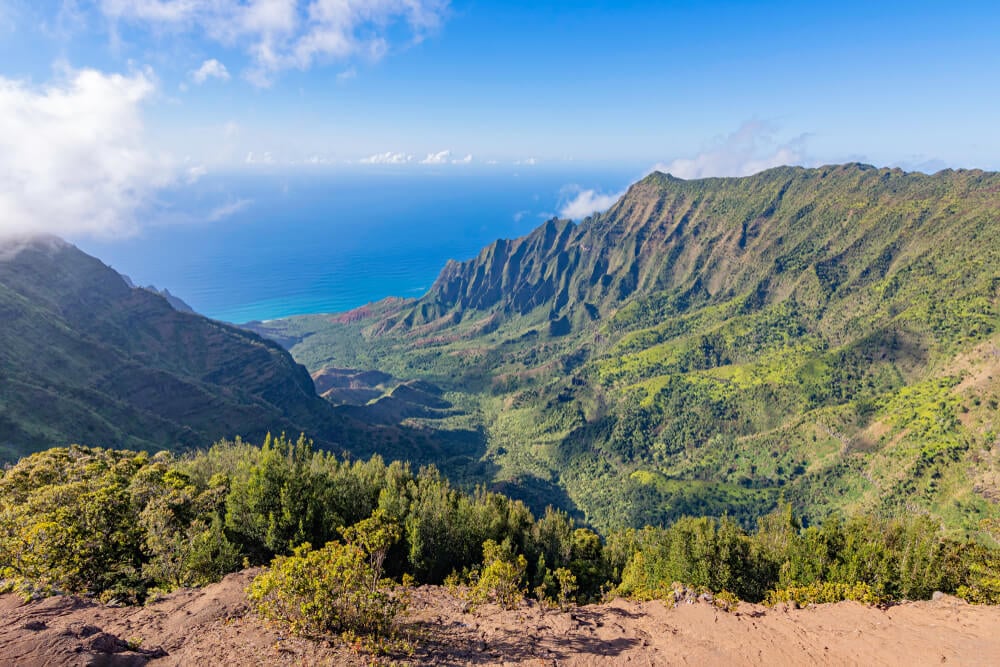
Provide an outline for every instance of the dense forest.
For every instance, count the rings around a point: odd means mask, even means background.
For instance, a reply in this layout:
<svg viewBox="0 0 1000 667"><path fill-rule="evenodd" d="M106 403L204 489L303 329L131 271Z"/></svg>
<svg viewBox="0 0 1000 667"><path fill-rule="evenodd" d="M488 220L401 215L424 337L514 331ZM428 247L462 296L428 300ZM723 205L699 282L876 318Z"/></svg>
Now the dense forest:
<svg viewBox="0 0 1000 667"><path fill-rule="evenodd" d="M472 603L490 601L513 605L526 594L560 605L597 600L612 595L673 600L678 583L718 595L720 600L819 602L854 599L872 603L928 598L935 590L955 593L973 602L1000 603L1000 551L984 544L950 539L927 516L886 519L870 516L831 517L820 525L803 526L787 503L760 519L751 531L729 518L685 517L669 525L619 531L602 536L551 507L537 519L522 502L480 489L471 495L458 491L432 466L413 471L408 465L376 458L352 461L318 451L303 436L294 441L281 435L256 446L240 440L219 442L207 450L181 456L78 447L52 449L27 457L0 475L0 586L28 597L59 593L93 595L106 602L136 603L177 587L205 585L243 567L272 564L249 591L263 613L291 622L299 631L314 634L338 629L383 634L405 602L406 585L447 583ZM316 609L300 602L323 598L327 602Z"/></svg>

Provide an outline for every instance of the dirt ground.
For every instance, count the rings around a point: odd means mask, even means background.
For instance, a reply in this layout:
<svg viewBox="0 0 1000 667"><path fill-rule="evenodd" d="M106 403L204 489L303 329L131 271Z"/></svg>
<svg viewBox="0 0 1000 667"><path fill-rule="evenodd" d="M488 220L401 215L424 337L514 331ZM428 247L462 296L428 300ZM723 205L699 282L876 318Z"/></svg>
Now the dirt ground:
<svg viewBox="0 0 1000 667"><path fill-rule="evenodd" d="M416 588L407 622L419 638L414 655L394 657L396 662L439 665L662 665L685 664L718 665L1000 665L1000 608L975 606L945 595L934 601L905 603L882 609L847 602L799 609L762 607L743 603L735 612L722 612L707 602L694 601L671 607L657 601L643 603L621 600L560 612L527 602L513 612L486 606L471 614L441 587ZM362 665L372 661L335 642L318 642L292 637L249 612L243 591L253 575L249 571L231 575L218 584L198 590L181 590L143 607L108 607L74 597L56 597L26 604L13 595L0 596L0 665L163 665Z"/></svg>

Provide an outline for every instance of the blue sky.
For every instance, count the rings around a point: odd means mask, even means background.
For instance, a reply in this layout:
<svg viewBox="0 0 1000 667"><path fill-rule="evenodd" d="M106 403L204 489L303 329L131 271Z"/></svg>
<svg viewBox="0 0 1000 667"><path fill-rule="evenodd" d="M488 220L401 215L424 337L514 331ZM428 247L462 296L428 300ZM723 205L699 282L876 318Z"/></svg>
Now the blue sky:
<svg viewBox="0 0 1000 667"><path fill-rule="evenodd" d="M781 163L813 164L856 160L930 171L943 167L1000 168L1000 47L1000 6L985 2L505 2L429 0L0 0L0 155L0 199L24 228L77 214L97 218L92 231L120 227L164 187L179 187L215 170L317 164L363 169L379 162L405 163L408 168L489 166L568 163L659 165L683 176L736 175ZM34 195L13 190L17 183L36 183Z"/></svg>

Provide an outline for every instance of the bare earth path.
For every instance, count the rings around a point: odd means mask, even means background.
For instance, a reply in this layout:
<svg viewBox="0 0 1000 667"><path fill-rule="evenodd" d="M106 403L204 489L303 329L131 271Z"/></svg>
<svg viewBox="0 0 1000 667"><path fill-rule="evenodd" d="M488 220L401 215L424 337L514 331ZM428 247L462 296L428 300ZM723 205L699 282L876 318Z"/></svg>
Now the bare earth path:
<svg viewBox="0 0 1000 667"><path fill-rule="evenodd" d="M655 665L690 664L713 665L1000 665L1000 608L973 606L949 597L930 602L904 603L883 610L847 602L804 609L772 609L746 604L729 614L702 602L670 608L658 602L638 603L622 600L560 612L525 604L513 612L487 607L474 614L462 613L461 605L440 588L424 587L415 591L410 620L422 638L414 655L403 662L446 665L606 665L610 664ZM252 575L243 571L202 590L181 590L145 607L106 607L72 597L59 597L26 604L13 595L0 596L0 665L363 665L366 661L340 645L293 638L249 614L243 592Z"/></svg>

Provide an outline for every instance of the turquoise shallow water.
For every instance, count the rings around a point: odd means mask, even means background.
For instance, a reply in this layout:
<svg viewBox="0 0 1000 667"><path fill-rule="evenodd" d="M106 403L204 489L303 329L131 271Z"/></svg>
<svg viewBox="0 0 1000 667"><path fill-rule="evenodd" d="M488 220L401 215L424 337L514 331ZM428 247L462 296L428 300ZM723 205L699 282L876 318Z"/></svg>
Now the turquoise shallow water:
<svg viewBox="0 0 1000 667"><path fill-rule="evenodd" d="M571 184L608 192L620 190L640 175L636 168L487 168L432 171L414 167L403 170L371 169L307 171L279 170L257 173L210 175L194 186L163 194L138 235L123 239L70 239L139 284L168 288L206 316L233 322L269 319L303 313L344 311L387 296L415 297L427 290L448 258L467 259L493 240L523 235L552 215L572 194ZM239 209L227 217L210 222L212 212L226 206Z"/></svg>

